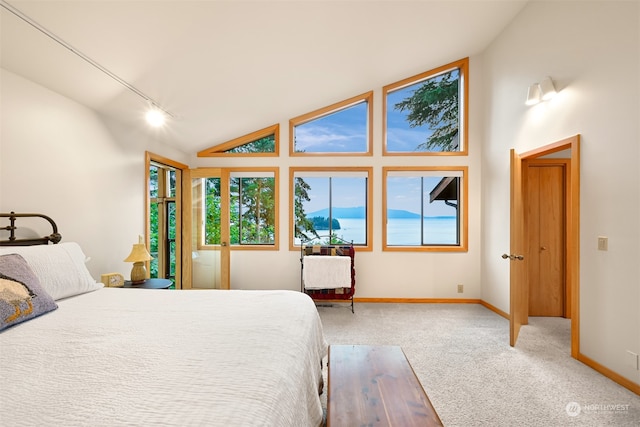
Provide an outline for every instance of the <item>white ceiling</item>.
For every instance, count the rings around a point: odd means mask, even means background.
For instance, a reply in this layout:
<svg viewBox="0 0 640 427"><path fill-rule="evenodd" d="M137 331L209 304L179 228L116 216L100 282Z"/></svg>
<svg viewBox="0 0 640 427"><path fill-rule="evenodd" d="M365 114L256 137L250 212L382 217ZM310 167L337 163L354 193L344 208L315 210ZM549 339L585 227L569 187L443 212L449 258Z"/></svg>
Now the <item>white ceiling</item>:
<svg viewBox="0 0 640 427"><path fill-rule="evenodd" d="M0 0L11 5L82 53L138 89L174 115L166 131L153 135L189 154L271 125L459 59L480 53L520 11L527 0L360 1L304 0L276 1L121 1L46 1ZM145 127L141 117L146 102L125 87L1 7L1 66L94 109L122 127Z"/></svg>

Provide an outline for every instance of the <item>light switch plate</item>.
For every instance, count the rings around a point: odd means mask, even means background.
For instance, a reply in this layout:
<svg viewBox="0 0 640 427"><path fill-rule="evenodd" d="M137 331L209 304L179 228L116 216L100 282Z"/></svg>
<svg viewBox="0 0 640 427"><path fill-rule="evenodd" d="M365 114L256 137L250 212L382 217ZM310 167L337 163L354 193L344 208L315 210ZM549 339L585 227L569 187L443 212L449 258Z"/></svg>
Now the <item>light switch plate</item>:
<svg viewBox="0 0 640 427"><path fill-rule="evenodd" d="M599 236L598 239L598 250L603 251L608 251L608 237L603 236Z"/></svg>
<svg viewBox="0 0 640 427"><path fill-rule="evenodd" d="M626 351L627 355L627 364L631 367L632 367L636 370L640 370L640 357L638 354L633 352L629 350Z"/></svg>

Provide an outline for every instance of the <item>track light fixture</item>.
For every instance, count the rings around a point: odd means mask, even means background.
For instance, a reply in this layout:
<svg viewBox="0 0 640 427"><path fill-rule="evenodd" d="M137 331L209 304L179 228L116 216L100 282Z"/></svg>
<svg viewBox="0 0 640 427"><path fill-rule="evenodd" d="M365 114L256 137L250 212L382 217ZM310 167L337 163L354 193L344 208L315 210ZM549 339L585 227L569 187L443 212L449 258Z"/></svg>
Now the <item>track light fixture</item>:
<svg viewBox="0 0 640 427"><path fill-rule="evenodd" d="M557 93L553 82L550 77L546 77L539 83L534 83L529 86L527 94L526 105L532 105L536 104L540 102L549 100L554 97Z"/></svg>
<svg viewBox="0 0 640 427"><path fill-rule="evenodd" d="M146 101L150 106L146 116L147 122L153 126L161 126L165 121L167 117L176 117L165 109L160 107L158 103L138 89L120 77L92 59L47 29L13 6L4 0L0 0L0 6L57 43L123 86Z"/></svg>
<svg viewBox="0 0 640 427"><path fill-rule="evenodd" d="M153 127L159 127L163 126L166 121L166 115L164 111L155 105L151 104L145 115L145 118L148 124Z"/></svg>

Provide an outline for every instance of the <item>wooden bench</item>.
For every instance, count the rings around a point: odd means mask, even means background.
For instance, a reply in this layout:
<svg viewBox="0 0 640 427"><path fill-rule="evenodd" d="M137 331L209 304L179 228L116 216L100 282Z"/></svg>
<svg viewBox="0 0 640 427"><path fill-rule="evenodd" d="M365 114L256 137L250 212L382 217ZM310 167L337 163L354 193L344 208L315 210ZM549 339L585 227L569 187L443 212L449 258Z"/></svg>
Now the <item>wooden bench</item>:
<svg viewBox="0 0 640 427"><path fill-rule="evenodd" d="M397 346L333 345L329 346L328 369L327 427L380 426L398 426L402 427L413 426L442 426L442 422L433 407L401 348Z"/></svg>

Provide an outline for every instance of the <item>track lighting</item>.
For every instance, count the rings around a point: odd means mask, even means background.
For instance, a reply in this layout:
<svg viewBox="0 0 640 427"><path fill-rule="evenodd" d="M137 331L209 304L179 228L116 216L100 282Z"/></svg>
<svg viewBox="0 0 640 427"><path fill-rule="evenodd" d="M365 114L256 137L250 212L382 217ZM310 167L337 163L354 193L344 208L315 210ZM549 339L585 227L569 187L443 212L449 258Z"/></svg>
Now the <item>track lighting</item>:
<svg viewBox="0 0 640 427"><path fill-rule="evenodd" d="M160 127L164 124L166 120L166 116L165 112L154 105L152 105L145 114L145 118L148 124L153 127Z"/></svg>
<svg viewBox="0 0 640 427"><path fill-rule="evenodd" d="M151 106L149 110L146 114L146 119L148 123L155 127L162 126L167 118L175 116L165 109L160 107L156 102L144 93L120 77L77 49L56 35L4 0L0 0L0 6L57 43L123 86L146 101Z"/></svg>

